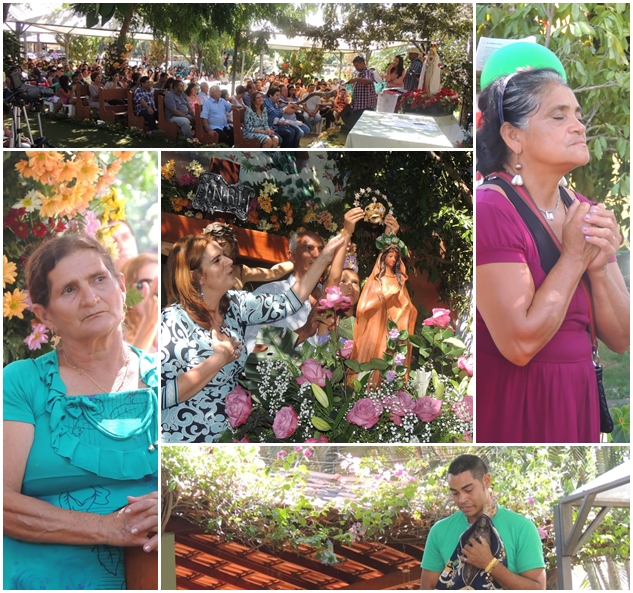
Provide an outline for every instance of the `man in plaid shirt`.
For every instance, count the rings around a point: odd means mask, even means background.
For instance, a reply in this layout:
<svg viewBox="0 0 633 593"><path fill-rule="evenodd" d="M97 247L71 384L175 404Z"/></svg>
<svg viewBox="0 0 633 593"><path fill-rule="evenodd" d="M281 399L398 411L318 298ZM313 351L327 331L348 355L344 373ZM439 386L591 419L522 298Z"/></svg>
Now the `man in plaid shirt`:
<svg viewBox="0 0 633 593"><path fill-rule="evenodd" d="M154 91L152 87L151 80L148 76L144 76L139 79L139 85L135 91L133 97L134 114L143 117L146 121L151 132L156 129L157 112L154 101Z"/></svg>
<svg viewBox="0 0 633 593"><path fill-rule="evenodd" d="M403 82L404 88L408 91L416 90L418 87L423 66L422 55L420 51L414 47L408 50L407 56L411 63L408 68Z"/></svg>
<svg viewBox="0 0 633 593"><path fill-rule="evenodd" d="M374 75L367 67L363 57L358 56L353 59L353 64L358 74L358 76L349 80L348 84L354 85L354 89L351 106L351 116L348 121L344 116L345 123L352 128L366 109L375 110L377 102L377 96L374 84L375 80Z"/></svg>

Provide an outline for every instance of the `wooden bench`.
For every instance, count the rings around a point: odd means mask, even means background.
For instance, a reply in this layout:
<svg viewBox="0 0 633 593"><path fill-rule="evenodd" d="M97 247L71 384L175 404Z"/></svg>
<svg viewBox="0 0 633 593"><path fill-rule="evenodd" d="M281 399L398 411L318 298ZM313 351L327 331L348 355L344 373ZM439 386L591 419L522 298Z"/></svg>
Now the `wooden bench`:
<svg viewBox="0 0 633 593"><path fill-rule="evenodd" d="M163 131L166 137L172 141L176 141L178 135L179 127L176 123L172 122L167 122L165 115L165 110L164 103L165 97L161 93L158 97L158 128Z"/></svg>
<svg viewBox="0 0 633 593"><path fill-rule="evenodd" d="M126 118L122 121L127 121L128 108L126 104L117 104L111 105L107 102L114 100L127 101L128 97L128 89L107 89L103 88L99 90L99 118L107 122L115 123L118 117L120 119Z"/></svg>
<svg viewBox="0 0 633 593"><path fill-rule="evenodd" d="M89 105L90 98L89 91L89 85L85 84L75 85L75 95L77 99L75 106L75 115L80 119L91 119L92 114Z"/></svg>
<svg viewBox="0 0 633 593"><path fill-rule="evenodd" d="M195 108L195 136L201 143L206 144L212 144L214 145L219 143L219 134L215 131L212 130L211 133L206 132L203 125L201 117L202 106L196 103Z"/></svg>
<svg viewBox="0 0 633 593"><path fill-rule="evenodd" d="M245 108L233 106L232 112L233 114L234 146L242 148L260 148L260 141L256 139L248 139L244 138L242 130L243 121L244 121Z"/></svg>

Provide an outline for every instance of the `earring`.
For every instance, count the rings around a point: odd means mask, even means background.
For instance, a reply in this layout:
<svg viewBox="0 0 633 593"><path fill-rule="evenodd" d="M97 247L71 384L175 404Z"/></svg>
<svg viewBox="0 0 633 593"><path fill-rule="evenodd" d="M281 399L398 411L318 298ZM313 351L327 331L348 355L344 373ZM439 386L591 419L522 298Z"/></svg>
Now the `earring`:
<svg viewBox="0 0 633 593"><path fill-rule="evenodd" d="M515 168L517 171L511 182L513 186L523 186L524 184L520 171L522 167L519 161L519 156L517 153L517 162L515 166Z"/></svg>
<svg viewBox="0 0 633 593"><path fill-rule="evenodd" d="M560 180L558 184L559 186L566 187L568 186L568 183L564 175Z"/></svg>
<svg viewBox="0 0 633 593"><path fill-rule="evenodd" d="M200 297L203 301L205 296L204 293L203 289L201 286L200 291Z"/></svg>

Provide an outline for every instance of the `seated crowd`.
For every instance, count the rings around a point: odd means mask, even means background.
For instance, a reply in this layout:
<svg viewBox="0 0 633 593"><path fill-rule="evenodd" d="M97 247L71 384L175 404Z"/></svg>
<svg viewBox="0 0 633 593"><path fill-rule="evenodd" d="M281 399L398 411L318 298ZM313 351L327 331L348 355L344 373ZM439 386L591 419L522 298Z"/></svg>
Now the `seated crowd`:
<svg viewBox="0 0 633 593"><path fill-rule="evenodd" d="M247 78L236 88L233 97L220 87L214 75L191 68L185 71L175 69L163 70L150 68L145 61L139 65L125 68L108 76L103 65L97 61L90 65L85 62L76 66L71 62L62 61L40 62L28 60L21 69L25 82L55 89L51 110L56 113L66 104L75 105L78 100L77 85L86 85L81 101L90 108L90 117L102 119L100 99L101 89L127 89L133 92L133 115L145 119L149 133L156 129L159 116L158 95L164 95L164 121L177 125L179 135L196 142L196 106L200 106L200 118L203 130L208 133L217 133L220 143L234 146L233 108L242 109L242 136L248 140L258 140L261 147L298 147L301 139L307 134L320 132L324 123L326 127L339 125L350 103L346 87L336 79L312 81L305 85L302 80L273 74L256 79ZM123 105L127 103L126 98L107 99L106 105ZM220 73L220 81L225 82L224 73Z"/></svg>

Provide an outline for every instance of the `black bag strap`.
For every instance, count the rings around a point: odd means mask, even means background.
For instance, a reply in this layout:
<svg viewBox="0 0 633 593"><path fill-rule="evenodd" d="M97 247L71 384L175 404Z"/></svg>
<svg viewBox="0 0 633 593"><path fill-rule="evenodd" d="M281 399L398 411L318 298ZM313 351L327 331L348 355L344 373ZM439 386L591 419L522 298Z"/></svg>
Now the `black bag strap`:
<svg viewBox="0 0 633 593"><path fill-rule="evenodd" d="M500 177L491 177L486 180L486 184L491 185L495 185L503 189L506 196L514 206L528 228L535 241L539 254L540 261L542 269L548 274L557 262L560 256L560 249L546 229L537 215L523 199L519 195L512 185ZM559 187L560 196L566 206L571 205L572 200L562 187Z"/></svg>

